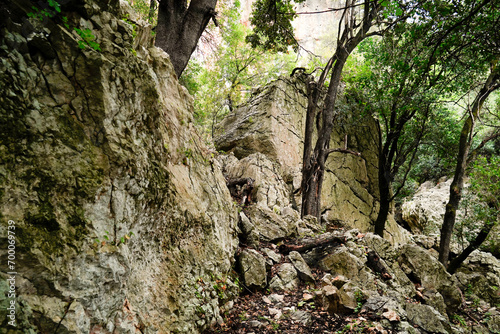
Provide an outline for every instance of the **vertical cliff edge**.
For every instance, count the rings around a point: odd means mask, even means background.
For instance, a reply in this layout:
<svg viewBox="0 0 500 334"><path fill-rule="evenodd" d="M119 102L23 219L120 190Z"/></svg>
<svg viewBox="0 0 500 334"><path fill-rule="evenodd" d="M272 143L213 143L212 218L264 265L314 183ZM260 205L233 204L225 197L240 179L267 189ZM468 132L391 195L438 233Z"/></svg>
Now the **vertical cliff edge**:
<svg viewBox="0 0 500 334"><path fill-rule="evenodd" d="M219 310L238 288L232 283L231 270L237 243L237 212L217 163L196 133L193 124L192 98L178 82L167 54L152 45L153 35L149 26L140 27L131 21L124 5L110 0L87 0L82 2L62 1L62 12L49 19L28 18L31 3L22 1L0 5L1 16L5 18L0 31L0 209L1 215L0 252L2 260L7 258L8 220L15 225L15 268L10 271L2 262L0 286L0 320L2 333L162 333L177 332L192 333L220 319ZM7 277L15 270L15 327L7 325L8 288ZM87 40L74 29L91 33ZM91 41L98 43L98 48L92 47Z"/></svg>

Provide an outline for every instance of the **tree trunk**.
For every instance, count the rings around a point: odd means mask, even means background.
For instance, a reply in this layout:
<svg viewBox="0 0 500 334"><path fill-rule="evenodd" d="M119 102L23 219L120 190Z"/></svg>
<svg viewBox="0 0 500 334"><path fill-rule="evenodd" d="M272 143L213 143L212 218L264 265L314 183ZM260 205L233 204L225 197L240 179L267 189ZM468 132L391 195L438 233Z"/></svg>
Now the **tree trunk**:
<svg viewBox="0 0 500 334"><path fill-rule="evenodd" d="M355 48L366 36L380 7L378 2L371 3L366 0L363 16L363 20L355 36L352 26L353 21L345 20L345 27L341 37L337 41L337 46L335 54L331 60L334 60L330 82L325 99L324 108L321 113L321 125L318 131L318 138L312 153L312 146L313 124L316 108L317 99L313 99L309 98L308 105L308 113L306 117L306 124L303 167L302 176L302 206L301 213L302 217L306 215L312 215L316 217L320 220L321 208L321 192L325 169L325 163L328 155L333 151L329 150L330 137L333 129L335 117L335 104L341 79L342 70L350 54ZM320 78L317 89L321 89L323 82ZM349 8L351 3L347 0L346 8ZM325 71L329 70L330 63L325 67ZM314 101L314 105L309 104ZM349 17L348 13L344 16ZM346 14L348 9L343 13Z"/></svg>
<svg viewBox="0 0 500 334"><path fill-rule="evenodd" d="M378 172L379 196L380 205L378 215L375 224L375 233L383 238L383 233L385 228L385 224L389 213L391 198L390 199L391 194L390 189L391 185L390 166L387 160L387 153L389 150L390 144L390 134L384 146L382 142L382 131L378 123L378 128L379 141L378 145L379 149Z"/></svg>
<svg viewBox="0 0 500 334"><path fill-rule="evenodd" d="M478 249L481 244L485 241L494 225L493 223L485 223L480 231L476 237L462 253L457 257L451 261L447 269L450 274L454 274L464 261L474 250Z"/></svg>
<svg viewBox="0 0 500 334"><path fill-rule="evenodd" d="M383 233L385 229L385 224L387 220L389 213L391 201L390 182L391 182L388 178L389 171L386 171L386 168L379 163L379 184L380 202L380 206L377 218L375 222L375 233L383 238ZM385 160L380 157L379 156L379 160Z"/></svg>
<svg viewBox="0 0 500 334"><path fill-rule="evenodd" d="M480 113L483 103L491 93L499 87L500 74L498 68L494 67L485 83L477 95L473 103L469 116L465 122L462 129L459 141L459 148L457 156L457 163L453 181L450 186L450 197L447 204L443 224L441 230L439 257L439 261L447 268L450 249L451 238L456 218L456 214L462 195L465 172L467 165L469 151L471 147L474 124Z"/></svg>
<svg viewBox="0 0 500 334"><path fill-rule="evenodd" d="M176 74L180 77L197 45L198 41L210 20L215 14L215 7L218 0L191 0L187 8L187 0L161 0L159 4L158 13L158 24L156 30L156 40L155 44L169 54Z"/></svg>
<svg viewBox="0 0 500 334"><path fill-rule="evenodd" d="M316 159L312 158L312 140L314 129L314 121L316 113L319 93L318 88L315 84L310 83L307 88L308 92L308 104L306 114L304 145L303 155L302 178L301 182L302 196L301 217L303 217L310 214L318 217L318 211L321 209L316 207L317 201L313 191L308 191L310 187L317 188L317 183L310 179L314 174L313 172Z"/></svg>
<svg viewBox="0 0 500 334"><path fill-rule="evenodd" d="M340 84L341 74L349 53L345 49L341 49L337 54L337 58L333 68L329 88L325 100L325 107L322 113L322 125L318 132L318 138L314 150L310 155L307 161L304 161L302 180L303 189L302 198L302 216L311 215L316 216L320 222L321 206L321 192L325 169L325 163L328 156L330 138L334 123L334 107L338 92L338 88ZM311 133L305 133L306 136L312 137L312 130Z"/></svg>

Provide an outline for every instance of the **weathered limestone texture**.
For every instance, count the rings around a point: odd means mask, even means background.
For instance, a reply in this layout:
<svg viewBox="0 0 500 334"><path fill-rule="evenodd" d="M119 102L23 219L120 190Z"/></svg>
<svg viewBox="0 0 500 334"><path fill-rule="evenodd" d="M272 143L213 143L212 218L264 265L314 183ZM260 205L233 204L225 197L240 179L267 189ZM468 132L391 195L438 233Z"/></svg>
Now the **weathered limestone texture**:
<svg viewBox="0 0 500 334"><path fill-rule="evenodd" d="M450 186L453 180L444 177L435 182L431 181L427 181L421 184L414 196L405 201L401 207L402 219L408 224L413 234L421 234L434 237L436 245L431 245L439 248L437 244L441 227L443 222L446 206L449 199ZM477 227L463 222L464 214L463 208L459 208L457 212L456 233L452 236L451 245L451 251L457 254L461 253L469 244L468 240L465 236L469 234L475 235L477 232ZM493 253L496 257L500 257L500 224L496 224L490 232L485 242L481 245L480 250ZM466 195L468 186L466 183L465 191ZM423 238L422 235L416 238Z"/></svg>
<svg viewBox="0 0 500 334"><path fill-rule="evenodd" d="M303 83L299 80L288 81L282 79L262 88L245 104L238 108L237 112L229 114L217 127L215 142L217 148L226 152L232 151L238 160L258 152L279 163L282 167L284 175L294 180L294 186L296 190L300 185L300 162L302 158L303 143L304 111L307 106L307 98L298 91L304 89Z"/></svg>
<svg viewBox="0 0 500 334"><path fill-rule="evenodd" d="M62 15L68 17L68 30L57 16L44 22L27 18L30 2L18 1L0 5L0 129L0 167L1 257L6 259L7 233L5 227L8 220L14 220L16 228L16 329L7 326L6 267L2 265L0 285L0 333L169 333L174 332L193 333L220 319L219 308L237 289L224 274L218 278L216 273L229 273L233 265L233 257L237 244L238 215L217 162L213 160L194 129L192 99L178 82L167 54L153 46L150 26L132 25L121 19L127 14L118 1L88 0L62 5ZM74 27L91 29L102 52L90 48L80 49ZM228 288L222 295L213 289L215 279L226 282Z"/></svg>
<svg viewBox="0 0 500 334"><path fill-rule="evenodd" d="M306 103L304 82L308 78L302 73L290 79L282 78L257 91L249 101L227 116L217 127L215 142L217 149L233 153L242 163L238 164L228 158L223 162L225 166L238 166L238 173L235 172L235 167L225 168L229 177L250 177L251 172L242 161L255 160L254 153L261 153L280 166L272 170L287 184L288 197L294 206L300 205L300 198L290 194L300 188ZM373 118L356 116L356 111L348 111L332 134L330 148L343 148L346 140L349 149L361 153L362 157L341 153L332 153L328 159L322 193L322 208L324 218L366 231L372 231L379 210L378 169L378 131L376 122ZM392 243L403 244L408 241L406 235L391 216L388 221L385 235Z"/></svg>

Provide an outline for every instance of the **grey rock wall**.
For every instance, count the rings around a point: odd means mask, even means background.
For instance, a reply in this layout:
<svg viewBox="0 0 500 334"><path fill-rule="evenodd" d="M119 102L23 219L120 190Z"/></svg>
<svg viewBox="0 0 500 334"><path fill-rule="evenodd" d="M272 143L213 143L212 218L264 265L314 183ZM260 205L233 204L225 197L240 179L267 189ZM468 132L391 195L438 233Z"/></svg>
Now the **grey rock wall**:
<svg viewBox="0 0 500 334"><path fill-rule="evenodd" d="M196 333L201 328L220 319L219 309L236 289L229 276L237 243L237 213L218 165L194 130L192 98L178 82L167 54L153 46L150 27L130 24L123 20L127 13L116 1L71 2L61 7L71 29L66 28L58 17L44 22L26 18L30 3L19 2L0 5L2 21L0 33L0 166L1 258L5 259L7 250L7 220L15 221L16 328L7 325L6 307L9 303L6 266L1 265L0 296L0 333L7 333L168 333L173 332ZM90 28L102 50L80 49L74 27ZM225 283L228 287L222 295L213 289L215 279Z"/></svg>
<svg viewBox="0 0 500 334"><path fill-rule="evenodd" d="M300 197L291 194L300 188L305 120L307 101L304 95L304 86L299 77L289 79L280 79L260 89L243 105L227 116L217 127L215 141L216 149L233 153L236 158L240 159L240 163L225 161L226 166L238 166L237 170L233 167L224 167L226 174L231 177L255 177L251 167L246 161L255 157L255 153L263 154L280 168L273 168L274 177L266 176L265 180L279 179L279 193L282 194L284 188L288 192L287 196L294 205L300 205ZM362 153L361 157L340 153L332 153L328 159L322 193L322 209L326 219L365 231L373 231L373 224L379 211L378 168L378 146L377 123L370 117L358 117L354 111L349 111L343 122L333 131L330 148L344 147L346 135L349 149ZM404 244L407 240L407 235L391 216L386 225L386 237L396 244ZM281 186L284 182L288 187Z"/></svg>

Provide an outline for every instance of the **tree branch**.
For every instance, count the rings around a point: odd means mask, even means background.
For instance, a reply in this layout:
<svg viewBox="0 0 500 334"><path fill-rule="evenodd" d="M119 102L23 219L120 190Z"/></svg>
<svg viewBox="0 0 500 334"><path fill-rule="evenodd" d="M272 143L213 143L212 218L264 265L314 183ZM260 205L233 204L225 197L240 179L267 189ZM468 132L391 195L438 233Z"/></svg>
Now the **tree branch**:
<svg viewBox="0 0 500 334"><path fill-rule="evenodd" d="M476 158L479 153L480 150L490 141L500 137L500 132L497 132L483 139L483 140L474 150L469 153L469 156L467 160L467 165L468 165Z"/></svg>
<svg viewBox="0 0 500 334"><path fill-rule="evenodd" d="M362 156L360 152L356 152L348 149L338 148L334 148L336 149L328 149L326 152L326 154L327 156L332 153L337 152L341 153L350 154L361 157Z"/></svg>

